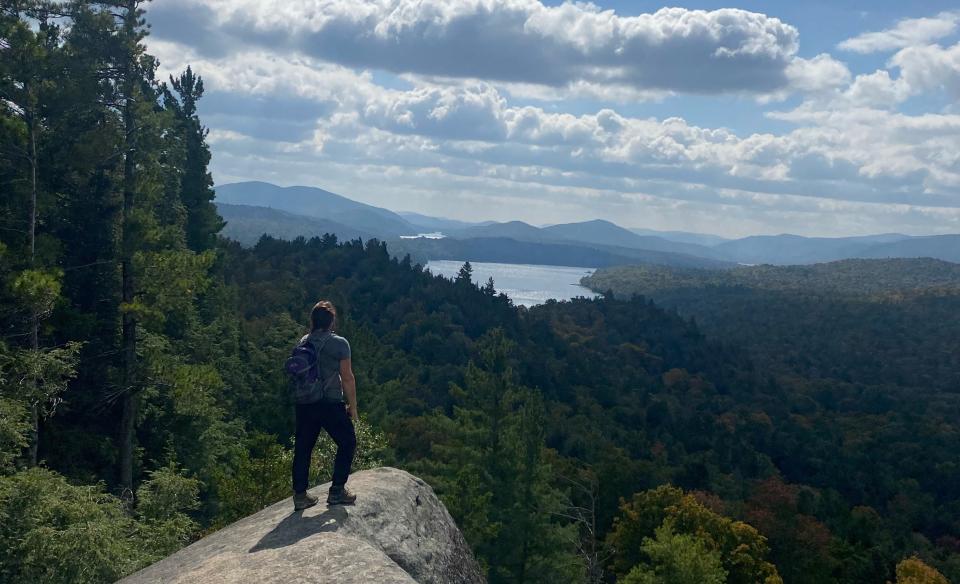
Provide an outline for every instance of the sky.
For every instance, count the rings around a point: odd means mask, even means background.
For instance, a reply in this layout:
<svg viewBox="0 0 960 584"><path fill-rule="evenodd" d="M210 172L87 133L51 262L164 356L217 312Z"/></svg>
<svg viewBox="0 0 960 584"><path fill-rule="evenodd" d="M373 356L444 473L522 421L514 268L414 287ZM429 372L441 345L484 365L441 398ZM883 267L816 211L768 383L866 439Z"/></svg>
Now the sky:
<svg viewBox="0 0 960 584"><path fill-rule="evenodd" d="M191 66L205 81L199 108L213 154L212 171L217 184L249 180L320 187L377 206L463 220L521 220L538 225L604 219L629 227L711 233L728 237L785 233L831 237L895 232L916 235L960 233L960 2L928 0L697 1L667 6L649 1L559 2L528 0L155 0L147 5L148 50L159 59L162 78Z"/></svg>

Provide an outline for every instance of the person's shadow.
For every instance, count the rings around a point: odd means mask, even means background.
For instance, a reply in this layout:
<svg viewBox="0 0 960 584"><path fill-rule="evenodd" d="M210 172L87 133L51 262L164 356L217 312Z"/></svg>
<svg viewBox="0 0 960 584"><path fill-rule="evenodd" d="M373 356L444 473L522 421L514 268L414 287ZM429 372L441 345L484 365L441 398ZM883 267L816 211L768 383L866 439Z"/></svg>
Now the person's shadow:
<svg viewBox="0 0 960 584"><path fill-rule="evenodd" d="M337 531L348 515L344 506L330 506L326 511L315 516L303 517L303 511L296 511L287 516L270 531L261 538L259 542L250 549L249 554L266 549L274 549L291 545L316 533Z"/></svg>

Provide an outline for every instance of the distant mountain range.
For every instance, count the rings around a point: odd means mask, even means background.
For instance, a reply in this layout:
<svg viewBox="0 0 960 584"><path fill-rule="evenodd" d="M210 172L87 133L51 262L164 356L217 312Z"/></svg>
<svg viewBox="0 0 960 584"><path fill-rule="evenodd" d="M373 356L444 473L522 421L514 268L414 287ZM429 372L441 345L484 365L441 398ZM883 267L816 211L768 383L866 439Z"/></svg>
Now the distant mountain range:
<svg viewBox="0 0 960 584"><path fill-rule="evenodd" d="M244 182L217 186L216 191L216 203L270 208L298 215L329 221L385 239L417 234L420 230L400 215L389 210L365 204L318 188L301 186L281 187L266 182Z"/></svg>
<svg viewBox="0 0 960 584"><path fill-rule="evenodd" d="M281 187L266 182L245 182L218 186L216 203L228 223L223 234L251 246L263 233L282 238L333 233L341 239L384 239L393 254L410 254L415 260L451 259L597 267L627 264L648 264L680 267L721 268L744 264L767 264L782 265L811 264L854 258L896 258L927 257L960 263L960 235L911 236L898 233L836 238L808 237L788 234L727 239L715 235L643 229L626 229L604 219L539 227L519 221L473 223L406 212L397 212L366 204L318 188L301 186ZM445 239L410 238L428 232L443 232Z"/></svg>
<svg viewBox="0 0 960 584"><path fill-rule="evenodd" d="M265 234L285 239L294 239L301 236L308 238L328 233L335 234L340 240L367 239L376 237L372 233L333 221L289 213L272 208L256 206L230 204L217 202L218 213L226 220L226 225L222 232L224 236L237 241L246 246L253 246Z"/></svg>
<svg viewBox="0 0 960 584"><path fill-rule="evenodd" d="M490 224L494 222L472 223L438 217L433 217L416 213L408 212L399 212L399 215L403 217L406 221L424 232L442 232L447 233L468 228L473 226Z"/></svg>

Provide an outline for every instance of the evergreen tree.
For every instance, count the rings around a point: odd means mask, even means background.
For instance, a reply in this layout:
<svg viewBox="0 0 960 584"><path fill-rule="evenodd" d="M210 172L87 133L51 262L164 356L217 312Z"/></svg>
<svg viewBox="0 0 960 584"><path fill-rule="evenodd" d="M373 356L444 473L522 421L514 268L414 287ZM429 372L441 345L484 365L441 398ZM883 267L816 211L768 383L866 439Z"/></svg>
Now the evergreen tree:
<svg viewBox="0 0 960 584"><path fill-rule="evenodd" d="M185 156L180 187L180 198L186 209L187 216L186 231L188 247L196 251L202 251L214 247L217 233L225 226L212 202L214 198L213 180L208 168L211 156L206 140L208 129L201 124L197 111L197 102L203 96L204 88L202 78L188 67L178 78L169 78L174 94L168 88L164 88L166 106L173 111L177 121L177 127L185 146Z"/></svg>
<svg viewBox="0 0 960 584"><path fill-rule="evenodd" d="M472 266L468 260L461 267L458 272L457 276L455 278L455 282L462 284L472 284L472 278L473 270Z"/></svg>
<svg viewBox="0 0 960 584"><path fill-rule="evenodd" d="M120 224L121 306L122 331L119 442L119 482L121 489L133 496L135 428L139 398L139 377L137 353L137 316L135 303L137 290L134 262L136 251L140 247L145 216L137 209L138 179L138 143L142 132L138 115L144 111L144 96L142 91L144 47L142 41L146 34L140 0L124 0L116 6L122 11L118 14L121 24L116 37L117 94L123 121L123 177L122 182L123 200Z"/></svg>
<svg viewBox="0 0 960 584"><path fill-rule="evenodd" d="M24 180L10 183L26 184L26 217L21 216L16 207L3 209L18 223L26 225L25 263L17 285L20 289L29 288L34 298L20 298L27 309L29 347L35 354L40 352L40 326L41 316L50 303L36 296L56 295L59 288L56 273L43 269L43 258L38 257L37 241L40 198L40 171L41 142L48 133L46 119L49 98L54 82L50 75L51 52L56 51L59 29L48 22L48 6L39 1L5 2L0 9L0 100L4 114L0 128L2 151L13 163L10 170ZM34 399L29 403L31 430L27 446L27 459L30 465L37 465L41 411L43 405ZM36 31L26 22L27 18L36 20L38 24ZM28 393L38 395L36 388ZM11 202L21 198L14 195Z"/></svg>
<svg viewBox="0 0 960 584"><path fill-rule="evenodd" d="M544 460L544 408L542 398L536 391L517 386L510 356L516 349L500 329L494 329L478 343L479 360L468 365L464 387L454 386L451 390L457 400L452 421L437 420L448 439L434 447L441 464L433 469L440 494L472 544L491 582L538 582L552 579L569 580L582 572L582 567L572 550L576 536L576 526L560 524L559 518L563 505L563 494L550 484L551 472Z"/></svg>
<svg viewBox="0 0 960 584"><path fill-rule="evenodd" d="M621 580L624 584L725 584L727 572L723 569L719 552L708 548L704 542L693 535L675 533L669 521L655 530L655 538L645 538L641 549L648 559L647 561L634 567L626 577Z"/></svg>

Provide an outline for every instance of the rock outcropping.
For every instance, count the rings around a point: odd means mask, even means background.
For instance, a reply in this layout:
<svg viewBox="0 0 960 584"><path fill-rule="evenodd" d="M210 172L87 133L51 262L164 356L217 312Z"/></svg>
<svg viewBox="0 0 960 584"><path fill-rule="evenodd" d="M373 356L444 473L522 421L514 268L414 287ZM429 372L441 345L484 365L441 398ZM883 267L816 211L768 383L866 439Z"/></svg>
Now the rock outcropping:
<svg viewBox="0 0 960 584"><path fill-rule="evenodd" d="M294 513L292 501L287 499L235 523L122 580L121 584L169 583L196 584L249 583L381 583L480 584L484 581L475 558L445 507L426 483L413 475L393 468L380 468L351 475L348 486L358 496L356 505L327 507L325 501L328 483L310 491L322 499L316 507Z"/></svg>

